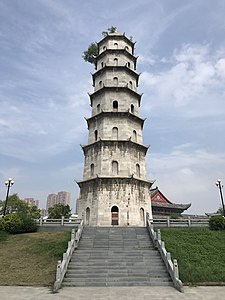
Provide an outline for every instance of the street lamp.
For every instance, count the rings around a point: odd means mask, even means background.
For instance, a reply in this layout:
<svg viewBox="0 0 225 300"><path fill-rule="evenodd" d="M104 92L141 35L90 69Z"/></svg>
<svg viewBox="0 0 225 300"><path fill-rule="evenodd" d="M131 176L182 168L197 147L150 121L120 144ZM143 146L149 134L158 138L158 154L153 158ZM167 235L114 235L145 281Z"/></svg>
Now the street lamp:
<svg viewBox="0 0 225 300"><path fill-rule="evenodd" d="M9 194L9 191L10 187L14 184L14 180L13 182L12 178L9 178L6 182L5 180L5 184L7 188L7 191L5 203L3 214L3 216L5 216L7 205L8 198Z"/></svg>
<svg viewBox="0 0 225 300"><path fill-rule="evenodd" d="M216 186L219 188L221 200L222 203L223 215L225 218L225 209L224 205L223 196L222 190L223 186L221 183L221 179L218 179L216 182Z"/></svg>

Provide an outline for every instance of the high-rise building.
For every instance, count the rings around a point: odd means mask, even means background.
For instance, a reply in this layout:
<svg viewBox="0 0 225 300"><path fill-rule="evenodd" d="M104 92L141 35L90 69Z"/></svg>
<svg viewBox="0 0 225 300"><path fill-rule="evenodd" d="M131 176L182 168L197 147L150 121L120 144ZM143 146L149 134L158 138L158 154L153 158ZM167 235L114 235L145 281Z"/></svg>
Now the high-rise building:
<svg viewBox="0 0 225 300"><path fill-rule="evenodd" d="M58 192L57 199L57 204L69 205L70 207L70 194L69 192L61 191L62 192Z"/></svg>
<svg viewBox="0 0 225 300"><path fill-rule="evenodd" d="M77 201L77 209L79 217L84 219L85 224L97 226L112 225L129 226L127 225L144 226L146 213L152 217L150 195L149 190L153 183L147 179L145 157L149 147L142 143L142 131L145 120L140 117L140 107L142 95L137 92L139 77L136 71L136 67L137 57L134 56L134 43L123 34L116 31L107 34L101 41L97 43L98 53L96 59L95 67L96 71L92 75L94 91L90 96L90 102L92 109L92 113L91 117L86 119L89 132L87 145L82 145L82 149L85 157L84 165L83 180L77 182L80 188L80 195Z"/></svg>
<svg viewBox="0 0 225 300"><path fill-rule="evenodd" d="M56 198L57 200L57 194L51 193L53 194L49 194L47 198L46 208L47 210L51 207L52 207L56 204L57 204Z"/></svg>
<svg viewBox="0 0 225 300"><path fill-rule="evenodd" d="M46 208L47 210L51 207L52 207L56 204L70 205L70 194L69 192L61 191L62 192L58 192L58 194L54 194L54 193L48 195L47 200Z"/></svg>
<svg viewBox="0 0 225 300"><path fill-rule="evenodd" d="M38 207L39 207L39 200L35 200L34 198L24 198L24 201L30 206L34 206L34 205Z"/></svg>

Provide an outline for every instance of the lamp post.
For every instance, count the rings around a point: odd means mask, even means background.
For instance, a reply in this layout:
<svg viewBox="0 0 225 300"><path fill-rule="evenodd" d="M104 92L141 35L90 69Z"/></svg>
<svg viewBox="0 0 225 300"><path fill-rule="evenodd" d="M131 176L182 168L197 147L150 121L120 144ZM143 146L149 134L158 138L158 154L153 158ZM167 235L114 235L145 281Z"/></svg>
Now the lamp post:
<svg viewBox="0 0 225 300"><path fill-rule="evenodd" d="M14 180L13 182L12 178L9 178L6 182L5 180L5 184L7 188L7 190L5 204L3 214L4 217L6 212L8 199L10 187L14 184Z"/></svg>
<svg viewBox="0 0 225 300"><path fill-rule="evenodd" d="M216 182L216 186L219 188L221 200L222 203L223 215L225 218L225 210L223 196L222 190L223 186L221 183L221 181L219 178Z"/></svg>

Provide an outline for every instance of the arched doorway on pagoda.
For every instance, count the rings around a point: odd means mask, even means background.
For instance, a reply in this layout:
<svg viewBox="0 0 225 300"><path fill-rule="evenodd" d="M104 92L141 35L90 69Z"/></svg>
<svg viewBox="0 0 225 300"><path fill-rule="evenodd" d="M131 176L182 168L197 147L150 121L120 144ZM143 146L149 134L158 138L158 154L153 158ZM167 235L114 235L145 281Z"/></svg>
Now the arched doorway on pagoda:
<svg viewBox="0 0 225 300"><path fill-rule="evenodd" d="M119 225L119 210L117 206L113 206L111 209L111 225Z"/></svg>
<svg viewBox="0 0 225 300"><path fill-rule="evenodd" d="M89 225L90 221L90 209L88 206L86 209L86 225Z"/></svg>
<svg viewBox="0 0 225 300"><path fill-rule="evenodd" d="M145 218L144 209L142 208L140 208L140 213L141 225L144 226L145 226Z"/></svg>

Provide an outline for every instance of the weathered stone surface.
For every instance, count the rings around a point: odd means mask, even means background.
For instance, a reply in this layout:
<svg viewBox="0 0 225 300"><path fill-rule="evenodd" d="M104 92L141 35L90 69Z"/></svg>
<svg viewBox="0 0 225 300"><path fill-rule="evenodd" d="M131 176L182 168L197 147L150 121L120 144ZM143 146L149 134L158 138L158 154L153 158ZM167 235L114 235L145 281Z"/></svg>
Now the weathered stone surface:
<svg viewBox="0 0 225 300"><path fill-rule="evenodd" d="M113 33L102 39L98 44L99 53L96 59L96 72L92 75L94 91L90 96L92 109L92 116L87 121L89 133L88 138L88 145L82 146L85 155L83 180L78 182L80 189L80 195L77 201L77 210L79 217L84 219L86 225L99 226L108 226L113 225L128 226L133 225L142 227L145 223L145 217L148 212L151 218L151 207L149 190L153 182L147 180L145 158L148 148L142 144L142 132L144 123L144 119L139 116L141 95L137 93L139 75L136 71L136 59L134 56L134 43L128 39L125 35L118 33Z"/></svg>

